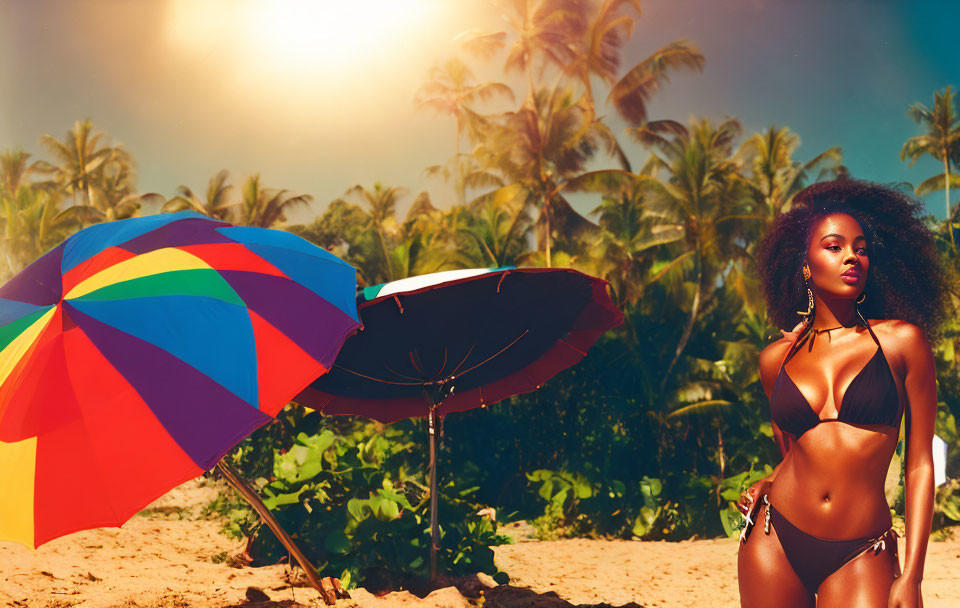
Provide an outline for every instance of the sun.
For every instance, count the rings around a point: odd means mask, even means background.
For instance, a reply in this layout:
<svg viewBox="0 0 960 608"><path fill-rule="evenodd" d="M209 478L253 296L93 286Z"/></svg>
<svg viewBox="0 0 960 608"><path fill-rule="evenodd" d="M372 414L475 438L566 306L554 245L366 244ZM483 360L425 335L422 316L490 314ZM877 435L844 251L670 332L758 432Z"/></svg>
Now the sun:
<svg viewBox="0 0 960 608"><path fill-rule="evenodd" d="M397 47L416 37L417 30L427 26L436 13L438 0L170 0L165 29L168 42L182 50L190 50L206 55L227 53L232 60L248 68L257 67L266 75L275 76L313 74L323 77L358 69L385 56L396 57Z"/></svg>
<svg viewBox="0 0 960 608"><path fill-rule="evenodd" d="M316 0L275 0L271 2L253 2L250 8L247 26L255 46L264 54L263 60L275 67L279 64L290 64L291 69L319 68L325 71L362 64L381 55L426 21L430 4L421 0L360 0L346 1Z"/></svg>

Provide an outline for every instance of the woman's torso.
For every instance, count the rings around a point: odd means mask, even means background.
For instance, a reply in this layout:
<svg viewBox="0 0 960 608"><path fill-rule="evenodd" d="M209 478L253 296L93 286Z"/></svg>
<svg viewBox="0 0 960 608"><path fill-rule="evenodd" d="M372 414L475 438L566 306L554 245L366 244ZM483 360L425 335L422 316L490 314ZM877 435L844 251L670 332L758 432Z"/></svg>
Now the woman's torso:
<svg viewBox="0 0 960 608"><path fill-rule="evenodd" d="M897 444L905 397L893 345L888 342L884 348L883 331L877 336L878 321L868 330L847 333L837 340L826 334L818 335L811 351L806 343L790 355L781 366L771 394L771 413L781 430L797 436L769 493L770 501L791 521L806 532L822 538L843 539L870 535L890 525L890 513L884 492L884 481Z"/></svg>

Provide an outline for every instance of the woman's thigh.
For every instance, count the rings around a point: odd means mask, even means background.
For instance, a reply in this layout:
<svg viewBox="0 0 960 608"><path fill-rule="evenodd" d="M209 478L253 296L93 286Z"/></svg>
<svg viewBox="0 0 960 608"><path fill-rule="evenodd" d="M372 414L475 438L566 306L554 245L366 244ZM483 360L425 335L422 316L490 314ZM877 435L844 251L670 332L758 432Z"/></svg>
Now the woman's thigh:
<svg viewBox="0 0 960 608"><path fill-rule="evenodd" d="M738 576L741 604L741 608L814 608L814 597L807 591L787 560L777 536L775 527L771 525L769 536L763 532L763 513L759 513L757 525L752 528L746 541L740 544L738 555Z"/></svg>
<svg viewBox="0 0 960 608"><path fill-rule="evenodd" d="M848 562L824 580L818 590L817 608L886 608L888 600L890 587L894 579L895 574L899 575L899 564L896 551L896 541L886 543L885 549L879 553L869 550Z"/></svg>

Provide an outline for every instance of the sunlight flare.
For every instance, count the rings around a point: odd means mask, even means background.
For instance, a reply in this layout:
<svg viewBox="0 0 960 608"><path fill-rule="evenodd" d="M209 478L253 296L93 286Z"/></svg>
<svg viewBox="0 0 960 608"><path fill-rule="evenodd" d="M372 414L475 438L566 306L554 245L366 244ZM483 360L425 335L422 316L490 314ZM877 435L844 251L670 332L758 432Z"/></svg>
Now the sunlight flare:
<svg viewBox="0 0 960 608"><path fill-rule="evenodd" d="M271 74L315 74L325 76L356 70L371 61L395 56L385 52L413 36L416 30L423 28L436 16L436 0L357 0L353 2L336 2L324 0L247 0L239 3L223 0L171 0L166 25L166 40L173 46L186 51L201 52L215 50L241 56L247 65L254 65Z"/></svg>

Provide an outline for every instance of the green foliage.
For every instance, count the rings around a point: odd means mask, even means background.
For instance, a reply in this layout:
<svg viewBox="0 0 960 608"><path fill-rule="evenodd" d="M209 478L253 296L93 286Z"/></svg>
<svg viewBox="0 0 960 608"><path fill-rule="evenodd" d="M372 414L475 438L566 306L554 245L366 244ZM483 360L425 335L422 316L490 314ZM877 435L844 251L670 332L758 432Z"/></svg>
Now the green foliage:
<svg viewBox="0 0 960 608"><path fill-rule="evenodd" d="M933 531L960 523L960 479L954 478L949 478L942 484L936 488L935 493ZM948 446L948 456L946 466L947 472L956 471L957 462L960 461L960 430L955 416L942 407L940 407L935 427L935 432Z"/></svg>
<svg viewBox="0 0 960 608"><path fill-rule="evenodd" d="M533 522L541 538L549 539L564 535L563 532L568 530L576 535L579 530L575 527L577 520L582 520L587 516L580 507L581 500L591 498L594 493L593 485L582 475L540 469L526 475L529 482L540 483L538 494L546 503L544 514Z"/></svg>
<svg viewBox="0 0 960 608"><path fill-rule="evenodd" d="M670 503L663 504L661 497L663 488L662 482L658 479L651 479L645 476L640 484L640 494L642 501L639 511L634 521L631 531L634 536L640 538L649 537L652 533L656 534L658 521L664 513L670 513ZM665 528L662 532L666 533L669 528Z"/></svg>
<svg viewBox="0 0 960 608"><path fill-rule="evenodd" d="M745 521L742 514L735 505L740 495L758 481L768 476L773 472L771 467L768 465L761 470L750 469L720 482L720 495L726 503L719 511L720 518L724 531L729 538L737 536Z"/></svg>
<svg viewBox="0 0 960 608"><path fill-rule="evenodd" d="M935 513L943 520L933 527L936 529L960 523L960 479L951 478L937 488L935 496Z"/></svg>
<svg viewBox="0 0 960 608"><path fill-rule="evenodd" d="M629 484L622 481L605 479L592 472L589 476L579 473L540 469L526 476L537 491L537 495L544 502L543 513L532 521L542 539L585 536L597 536L631 538L649 540L678 540L698 531L703 524L696 510L714 492L714 481L705 477L676 478L674 491L669 496L663 480L646 476Z"/></svg>
<svg viewBox="0 0 960 608"><path fill-rule="evenodd" d="M427 577L429 566L429 497L424 454L425 434L419 436L414 421L388 426L347 418L321 418L316 414L304 417L298 410L288 409L273 426L283 430L279 437L291 437L293 441L273 443L273 450L255 450L257 440L248 440L230 457L246 476L269 469L270 473L256 480L265 502L282 526L303 546L323 575L331 575L370 588L396 588L411 579ZM441 534L438 563L442 571L452 575L480 572L496 575L491 546L505 542L489 519L476 515L483 506L474 501L477 487L468 487L453 476L439 487L439 518ZM250 551L256 563L273 563L286 552L266 527L257 526L255 514L232 499L221 498L211 509L226 515L225 531L236 536L251 536Z"/></svg>

